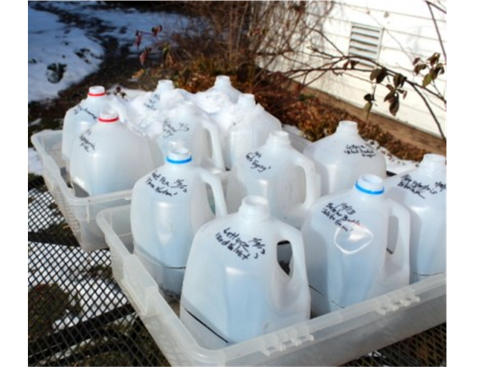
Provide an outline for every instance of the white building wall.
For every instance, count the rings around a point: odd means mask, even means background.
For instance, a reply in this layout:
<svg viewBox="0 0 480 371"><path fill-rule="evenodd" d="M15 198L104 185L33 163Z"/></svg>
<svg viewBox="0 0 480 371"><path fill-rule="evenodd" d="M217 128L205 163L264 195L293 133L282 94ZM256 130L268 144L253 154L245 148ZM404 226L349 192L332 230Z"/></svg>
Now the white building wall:
<svg viewBox="0 0 480 371"><path fill-rule="evenodd" d="M349 49L351 28L353 23L382 28L383 34L379 53L378 62L388 68L403 74L410 80L422 83L422 77L413 75L413 61L416 56L425 60L436 52L442 54L440 42L428 7L424 0L406 0L402 1L384 0L340 0L335 2L333 9L323 23L323 33L343 54L348 54ZM364 95L372 91L372 83L368 80L369 72L352 72L339 76L329 73L314 82L311 86L360 107L365 104ZM440 136L439 130L425 104L414 90L407 87L407 97L400 99L400 108L395 118L421 130ZM310 34L305 40L300 52L308 53L311 46L320 47L325 51L339 56L339 52L317 34ZM383 86L378 86L376 92L376 103L371 111L391 117L388 108L388 104L382 100L388 92L385 79ZM446 108L439 99L429 99L428 94L426 96L446 136ZM446 31L446 14L433 10L445 48L447 48ZM437 78L436 87L441 94L446 96L446 73ZM274 68L285 71L294 67L291 62L278 59ZM310 67L321 66L322 60L311 57L307 58L298 56L299 60L307 62ZM321 2L309 2L309 17L316 18L315 6L322 6ZM446 9L446 0L439 0L438 2ZM316 75L310 75L310 82Z"/></svg>

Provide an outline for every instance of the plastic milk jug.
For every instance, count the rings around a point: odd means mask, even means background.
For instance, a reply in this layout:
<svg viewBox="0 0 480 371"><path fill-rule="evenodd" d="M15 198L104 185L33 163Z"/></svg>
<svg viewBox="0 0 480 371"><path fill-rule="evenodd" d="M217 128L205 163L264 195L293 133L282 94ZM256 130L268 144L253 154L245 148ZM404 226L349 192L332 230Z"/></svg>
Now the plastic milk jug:
<svg viewBox="0 0 480 371"><path fill-rule="evenodd" d="M215 204L216 217L227 216L225 200L220 178L208 171L193 164L192 157L188 149L182 148L169 153L165 164L137 181L133 190L131 205L131 222L134 245L134 252L157 282L165 296L180 298L180 294L187 260L194 234L202 225L214 218L207 196L207 185L211 187Z"/></svg>
<svg viewBox="0 0 480 371"><path fill-rule="evenodd" d="M256 104L254 95L250 94L243 94L239 96L237 103L226 108L213 115L212 118L217 124L222 138L222 147L226 168L231 169L238 159L242 157L249 152L265 143L270 133L278 130L282 130L282 126L280 121L264 109L260 104Z"/></svg>
<svg viewBox="0 0 480 371"><path fill-rule="evenodd" d="M203 110L209 114L213 114L237 102L241 92L234 88L231 84L229 76L220 75L216 77L214 85L205 91L199 92L193 95L193 101Z"/></svg>
<svg viewBox="0 0 480 371"><path fill-rule="evenodd" d="M132 101L125 103L127 120L126 121L129 127L140 134L148 137L151 153L157 167L163 165L165 161L165 156L158 146L156 139L158 134L162 132L163 127L162 123L167 118L169 110L174 110L179 104L183 104L188 98L189 93L180 89L175 89L173 82L170 80L160 80L157 85L155 91L136 96Z"/></svg>
<svg viewBox="0 0 480 371"><path fill-rule="evenodd" d="M132 189L137 180L155 168L146 138L138 135L130 130L122 124L115 111L106 111L101 113L97 123L83 133L74 141L71 159L71 177L75 195L79 197L85 197Z"/></svg>
<svg viewBox="0 0 480 371"><path fill-rule="evenodd" d="M440 155L432 154L426 154L416 169L388 178L385 182L386 196L393 199L408 209L411 217L410 256L411 284L429 276L446 272L446 158Z"/></svg>
<svg viewBox="0 0 480 371"><path fill-rule="evenodd" d="M376 175L382 178L386 178L386 161L383 155L370 146L358 133L357 123L350 121L341 121L338 126L335 133L327 137L321 139L307 146L303 153L315 162L321 178L321 195L325 195L339 191L351 188L359 177L364 174L371 174Z"/></svg>
<svg viewBox="0 0 480 371"><path fill-rule="evenodd" d="M406 209L394 201L385 197L383 181L380 177L368 174L361 176L352 189L320 198L310 210L302 229L305 246L308 276L312 298L312 313L318 316L362 301L409 284L409 256L410 216Z"/></svg>
<svg viewBox="0 0 480 371"><path fill-rule="evenodd" d="M68 173L70 168L70 161L73 143L78 136L95 124L101 111L105 108L109 101L103 86L91 86L88 91L87 98L82 100L79 104L69 109L66 113L63 124L62 139L62 159L64 160Z"/></svg>
<svg viewBox="0 0 480 371"><path fill-rule="evenodd" d="M199 229L194 238L187 264L180 305L180 318L196 339L205 347L216 348L239 342L309 319L310 311L310 297L306 273L303 242L300 231L270 216L267 199L257 196L249 196L244 199L238 212L222 218L214 219ZM280 267L277 257L277 243L287 240L291 243L292 251L288 274Z"/></svg>
<svg viewBox="0 0 480 371"><path fill-rule="evenodd" d="M268 200L272 216L277 218L297 228L301 227L308 211L319 196L319 179L313 161L294 149L290 144L289 133L282 131L275 131L270 134L267 141L264 145L240 158L233 167L228 179L227 190L227 206L230 213L237 211L244 197L248 195L263 196Z"/></svg>
<svg viewBox="0 0 480 371"><path fill-rule="evenodd" d="M189 148L192 154L193 160L195 164L211 170L224 171L225 169L218 130L214 122L212 122L208 115L199 108L193 103L188 101L179 105L173 110L170 111L162 124L162 131L157 138L157 143L163 154L166 157L172 148L179 146Z"/></svg>

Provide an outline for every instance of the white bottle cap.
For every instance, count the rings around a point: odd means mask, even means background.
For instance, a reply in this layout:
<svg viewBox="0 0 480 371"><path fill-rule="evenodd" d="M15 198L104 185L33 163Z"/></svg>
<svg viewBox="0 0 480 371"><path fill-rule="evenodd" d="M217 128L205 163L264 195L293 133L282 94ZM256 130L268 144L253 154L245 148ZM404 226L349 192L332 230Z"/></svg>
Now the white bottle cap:
<svg viewBox="0 0 480 371"><path fill-rule="evenodd" d="M169 163L177 165L180 164L184 164L192 162L192 158L191 154L189 150L185 148L176 148L169 151L166 161Z"/></svg>
<svg viewBox="0 0 480 371"><path fill-rule="evenodd" d="M340 121L337 127L336 132L336 133L345 134L358 134L358 125L356 122L352 121Z"/></svg>
<svg viewBox="0 0 480 371"><path fill-rule="evenodd" d="M281 130L277 130L270 133L267 141L268 141L269 144L282 145L289 145L290 143L289 134L286 132Z"/></svg>
<svg viewBox="0 0 480 371"><path fill-rule="evenodd" d="M361 176L355 184L355 188L360 192L372 195L380 195L384 193L384 188L383 179L378 176L371 174L366 174Z"/></svg>
<svg viewBox="0 0 480 371"><path fill-rule="evenodd" d="M259 196L248 196L242 199L242 203L239 209L239 214L253 221L257 221L261 220L266 219L270 216L270 211L268 201L266 198Z"/></svg>
<svg viewBox="0 0 480 371"><path fill-rule="evenodd" d="M117 112L112 110L108 110L101 112L99 117L98 120L99 123L115 123L119 121L119 116Z"/></svg>
<svg viewBox="0 0 480 371"><path fill-rule="evenodd" d="M91 97L97 97L104 96L106 95L105 88L102 86L91 86L88 91L88 96Z"/></svg>

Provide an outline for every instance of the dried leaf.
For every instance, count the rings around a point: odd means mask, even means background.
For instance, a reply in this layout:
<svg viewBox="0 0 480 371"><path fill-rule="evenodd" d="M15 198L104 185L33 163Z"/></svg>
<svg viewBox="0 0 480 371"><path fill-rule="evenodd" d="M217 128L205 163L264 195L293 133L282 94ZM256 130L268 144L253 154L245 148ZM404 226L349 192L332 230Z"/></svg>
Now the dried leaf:
<svg viewBox="0 0 480 371"><path fill-rule="evenodd" d="M418 57L416 57L413 61L413 65L416 65L421 59Z"/></svg>
<svg viewBox="0 0 480 371"><path fill-rule="evenodd" d="M379 73L377 77L376 78L376 82L379 84L384 80L387 75L388 72L386 68L382 68Z"/></svg>
<svg viewBox="0 0 480 371"><path fill-rule="evenodd" d="M404 82L406 81L406 77L404 75L397 73L394 77L394 83L395 87L399 87L403 86Z"/></svg>
<svg viewBox="0 0 480 371"><path fill-rule="evenodd" d="M397 111L398 112L400 105L400 103L398 95L394 97L390 103L389 108L390 113L394 116L396 116Z"/></svg>
<svg viewBox="0 0 480 371"><path fill-rule="evenodd" d="M395 89L391 84L387 84L386 88L387 87L392 93L393 91L394 93Z"/></svg>
<svg viewBox="0 0 480 371"><path fill-rule="evenodd" d="M370 75L370 79L371 81L375 80L382 70L381 68L375 68L377 69L373 69Z"/></svg>
<svg viewBox="0 0 480 371"><path fill-rule="evenodd" d="M367 102L371 102L374 101L374 95L373 95L369 93L370 94L366 94L364 97L364 101L365 99Z"/></svg>
<svg viewBox="0 0 480 371"><path fill-rule="evenodd" d="M394 92L396 91L391 91L385 96L384 101L385 102L389 101L394 98L396 93Z"/></svg>
<svg viewBox="0 0 480 371"><path fill-rule="evenodd" d="M428 86L433 80L432 78L432 74L430 73L429 73L425 75L423 79L422 85L424 88Z"/></svg>
<svg viewBox="0 0 480 371"><path fill-rule="evenodd" d="M433 67L438 61L440 57L440 54L439 53L435 53L427 60L429 61L431 66Z"/></svg>
<svg viewBox="0 0 480 371"><path fill-rule="evenodd" d="M420 73L423 69L427 68L427 65L423 63L421 64L419 64L415 66L414 71L414 72L416 75Z"/></svg>
<svg viewBox="0 0 480 371"><path fill-rule="evenodd" d="M367 117L370 112L373 106L373 103L371 102L367 102L364 106L363 108L364 110L367 114Z"/></svg>

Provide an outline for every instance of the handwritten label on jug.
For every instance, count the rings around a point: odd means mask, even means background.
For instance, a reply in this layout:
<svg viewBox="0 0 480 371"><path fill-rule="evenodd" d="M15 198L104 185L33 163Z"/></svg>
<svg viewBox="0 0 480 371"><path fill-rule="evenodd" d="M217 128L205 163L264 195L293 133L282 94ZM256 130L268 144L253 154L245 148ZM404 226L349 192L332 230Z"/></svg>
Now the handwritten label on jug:
<svg viewBox="0 0 480 371"><path fill-rule="evenodd" d="M435 195L446 190L446 184L440 181L438 181L433 184L424 184L421 182L414 180L409 174L405 174L407 175L401 176L399 183L396 185L410 191L415 194L424 199L426 195Z"/></svg>
<svg viewBox="0 0 480 371"><path fill-rule="evenodd" d="M168 138L174 135L178 132L187 132L191 129L187 123L178 122L180 123L173 124L168 120L166 120L163 124L163 138Z"/></svg>
<svg viewBox="0 0 480 371"><path fill-rule="evenodd" d="M144 103L144 106L149 109L153 111L156 111L156 105L160 99L160 98L159 94L154 94L149 98L148 102Z"/></svg>
<svg viewBox="0 0 480 371"><path fill-rule="evenodd" d="M260 255L265 255L265 245L261 238L254 238L250 240L245 240L241 237L240 233L232 231L231 228L227 228L222 231L216 234L216 239L220 245L224 246L238 256L241 260L248 260L249 258L258 259Z"/></svg>
<svg viewBox="0 0 480 371"><path fill-rule="evenodd" d="M187 186L184 179L177 179L173 181L169 181L166 177L157 171L152 172L146 180L146 184L153 190L157 193L171 197L175 196L182 192L187 194Z"/></svg>
<svg viewBox="0 0 480 371"><path fill-rule="evenodd" d="M74 115L77 115L81 113L82 112L84 112L89 115L95 120L97 119L97 116L90 111L86 108L80 105L77 105L73 110Z"/></svg>
<svg viewBox="0 0 480 371"><path fill-rule="evenodd" d="M357 145L353 144L351 145L346 145L346 147L344 151L345 154L350 155L360 155L364 157L370 158L375 157L376 154L373 148L369 146L365 145Z"/></svg>
<svg viewBox="0 0 480 371"><path fill-rule="evenodd" d="M353 219L352 217L356 212L351 205L349 205L346 203L341 203L336 205L331 202L326 205L322 210L322 213L337 226L347 232L353 231L351 224L360 224L359 220Z"/></svg>
<svg viewBox="0 0 480 371"><path fill-rule="evenodd" d="M79 138L80 144L80 146L87 152L91 152L95 151L95 144L88 139L88 138L91 134L91 130L89 129L82 133Z"/></svg>
<svg viewBox="0 0 480 371"><path fill-rule="evenodd" d="M262 156L261 152L255 151L257 152L251 152L246 155L246 159L251 163L250 168L257 171L260 173L270 169L272 168L269 166L263 165L260 160Z"/></svg>

